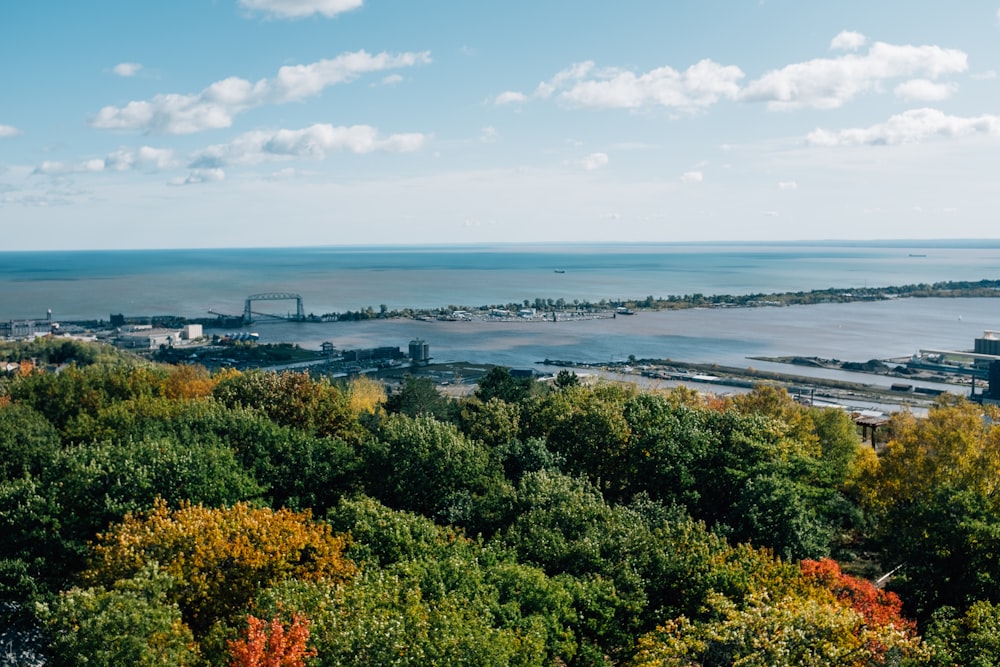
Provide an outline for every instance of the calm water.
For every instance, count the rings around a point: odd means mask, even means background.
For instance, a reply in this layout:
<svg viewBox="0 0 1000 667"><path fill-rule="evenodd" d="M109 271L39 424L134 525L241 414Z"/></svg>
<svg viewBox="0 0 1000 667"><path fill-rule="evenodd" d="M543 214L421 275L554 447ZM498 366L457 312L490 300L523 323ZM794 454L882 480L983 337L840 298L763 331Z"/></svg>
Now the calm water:
<svg viewBox="0 0 1000 667"><path fill-rule="evenodd" d="M507 303L540 298L592 300L687 294L741 294L1000 278L1000 241L935 243L733 245L565 246L390 249L382 248L339 248L167 251L0 253L0 319L42 318L50 307L56 320L108 318L109 314L205 316L209 310L240 315L246 295L264 292L293 292L302 295L306 312L318 314L386 305L391 308ZM908 356L920 348L970 349L974 339L988 329L1000 329L1000 299L905 299L896 301L775 308L690 310L640 314L608 320L557 323L422 322L399 320L320 324L260 322L252 326L264 340L296 342L313 349L326 340L341 348L406 345L415 336L427 340L436 359L526 366L547 358L599 362L634 356L771 368L769 364L748 360L754 356L806 355L860 361ZM265 313L295 308L292 302L259 303Z"/></svg>
<svg viewBox="0 0 1000 667"><path fill-rule="evenodd" d="M630 317L572 322L427 322L395 320L321 324L303 323L259 323L252 325L264 341L293 341L316 350L324 340L346 349L384 345L406 347L409 340L420 337L429 343L432 356L438 361L466 361L524 367L548 358L598 363L624 360L633 354L638 358L670 359L781 371L803 375L849 379L888 386L894 379L762 362L749 357L799 355L857 361L906 357L921 349L972 349L973 340L988 329L1000 329L1000 298L996 299L904 299L896 301L768 308L724 309L701 309L640 313Z"/></svg>
<svg viewBox="0 0 1000 667"><path fill-rule="evenodd" d="M474 306L539 298L594 300L694 294L739 294L892 285L949 280L975 280L1000 277L1000 241L934 243L731 245L502 246L403 248L340 248L0 253L0 319L41 318L50 307L56 320L107 318L109 314L205 316L209 310L240 315L247 295L266 292L290 292L302 295L307 313L320 314L380 306L430 308L454 304ZM272 312L295 307L291 302L274 302Z"/></svg>

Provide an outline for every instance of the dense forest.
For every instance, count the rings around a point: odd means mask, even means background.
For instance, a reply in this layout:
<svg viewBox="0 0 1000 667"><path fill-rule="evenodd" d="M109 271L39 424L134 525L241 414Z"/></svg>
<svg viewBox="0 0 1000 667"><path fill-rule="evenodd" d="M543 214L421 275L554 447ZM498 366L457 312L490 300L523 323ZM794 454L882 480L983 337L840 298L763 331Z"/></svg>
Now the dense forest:
<svg viewBox="0 0 1000 667"><path fill-rule="evenodd" d="M888 444L877 453L861 442L852 419L842 411L801 406L771 386L729 398L707 398L685 388L652 392L617 384L587 385L567 370L545 384L494 368L465 400L442 397L429 380L411 377L393 393L365 377L340 385L302 373L237 372L152 364L104 348L55 338L0 347L0 359L34 360L0 381L0 619L7 664L284 666L321 665L593 665L664 666L881 665L1000 665L1000 412L946 395L923 419L901 412L888 423Z"/></svg>

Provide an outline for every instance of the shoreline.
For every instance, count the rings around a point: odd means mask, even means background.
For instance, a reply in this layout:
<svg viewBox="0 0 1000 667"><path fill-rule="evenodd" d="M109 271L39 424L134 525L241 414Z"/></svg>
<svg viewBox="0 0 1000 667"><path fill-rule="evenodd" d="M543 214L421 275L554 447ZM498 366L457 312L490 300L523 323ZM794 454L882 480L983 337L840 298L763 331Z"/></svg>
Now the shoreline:
<svg viewBox="0 0 1000 667"><path fill-rule="evenodd" d="M940 298L955 299L1000 297L1000 279L982 279L977 281L945 281L937 283L855 288L833 288L793 292L705 295L697 294L591 301L541 298L478 306L449 305L430 308L375 309L370 306L363 309L298 317L258 314L259 319L246 320L243 316L218 314L214 317L188 317L174 314L121 316L126 325L149 325L166 328L180 328L187 324L199 324L208 329L234 329L262 322L304 322L317 323L404 319L417 321L540 322L615 318L619 315L628 316L636 313L699 309L777 308L800 305L891 301L902 299ZM69 319L61 322L73 327L93 328L110 326L102 319ZM0 321L32 323L38 324L46 321L37 318L9 319L3 316Z"/></svg>

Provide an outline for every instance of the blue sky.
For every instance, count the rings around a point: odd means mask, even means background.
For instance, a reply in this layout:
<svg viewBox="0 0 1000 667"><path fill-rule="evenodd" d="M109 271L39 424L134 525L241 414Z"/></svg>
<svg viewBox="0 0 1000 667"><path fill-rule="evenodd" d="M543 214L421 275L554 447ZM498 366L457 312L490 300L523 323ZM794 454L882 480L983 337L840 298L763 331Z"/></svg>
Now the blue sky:
<svg viewBox="0 0 1000 667"><path fill-rule="evenodd" d="M477 2L402 0L33 0L3 3L0 23L0 249L151 248L441 243L996 238L1000 195L1000 2L738 0Z"/></svg>

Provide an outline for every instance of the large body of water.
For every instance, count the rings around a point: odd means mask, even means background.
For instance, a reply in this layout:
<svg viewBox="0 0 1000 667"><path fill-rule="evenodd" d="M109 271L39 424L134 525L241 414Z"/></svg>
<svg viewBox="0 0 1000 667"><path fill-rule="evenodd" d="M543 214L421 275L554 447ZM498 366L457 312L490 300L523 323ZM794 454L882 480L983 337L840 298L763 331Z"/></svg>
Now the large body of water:
<svg viewBox="0 0 1000 667"><path fill-rule="evenodd" d="M111 313L205 317L209 310L240 315L247 295L268 292L300 293L307 313L321 314L379 306L429 308L451 305L477 306L537 299L596 300L691 294L746 294L1000 278L1000 241L932 242L878 243L694 244L376 248L334 248L0 253L0 319L43 318L50 308L56 320L107 319ZM766 364L748 361L753 356L805 355L854 360L908 356L920 348L969 349L985 329L1000 329L1000 299L904 299L895 301L774 308L690 310L641 314L616 319L558 323L428 322L396 320L349 323L259 323L254 326L264 340L296 342L312 348L327 340L342 348L405 345L416 336L428 341L434 358L525 366L546 358L597 362L624 359L629 355L767 368ZM261 302L260 309L270 312L295 308L292 302Z"/></svg>
<svg viewBox="0 0 1000 667"><path fill-rule="evenodd" d="M896 285L947 280L975 280L1000 277L1000 241L939 243L694 245L688 244L386 248L336 248L47 252L0 252L0 319L41 318L50 307L58 320L107 318L109 314L205 316L208 310L240 314L247 295L269 292L290 292L302 295L307 313L319 314L379 306L431 308L452 304L474 306L539 298L594 300L693 294L739 294Z"/></svg>

